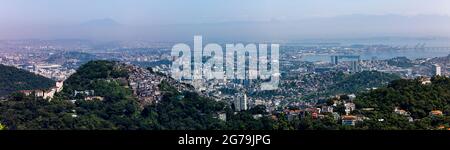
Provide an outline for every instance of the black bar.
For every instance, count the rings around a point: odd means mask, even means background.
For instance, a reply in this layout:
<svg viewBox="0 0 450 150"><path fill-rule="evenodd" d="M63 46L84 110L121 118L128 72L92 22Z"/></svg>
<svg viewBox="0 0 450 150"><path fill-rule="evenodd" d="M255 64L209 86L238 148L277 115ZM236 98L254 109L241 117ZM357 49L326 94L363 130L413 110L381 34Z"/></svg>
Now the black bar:
<svg viewBox="0 0 450 150"><path fill-rule="evenodd" d="M102 146L115 147L141 147L158 146L178 148L215 148L219 147L262 148L279 148L288 146L297 147L306 147L337 148L345 145L350 146L376 147L397 146L405 147L426 146L438 146L449 145L450 137L450 131L0 131L0 137L1 145L16 146L50 146L77 147L82 148L87 146L104 147ZM266 144L260 143L253 146L244 144L235 144L222 145L224 135L270 135L270 144ZM220 142L211 142L210 146L200 145L180 145L179 142L180 137L185 137L186 133L190 137L212 137Z"/></svg>

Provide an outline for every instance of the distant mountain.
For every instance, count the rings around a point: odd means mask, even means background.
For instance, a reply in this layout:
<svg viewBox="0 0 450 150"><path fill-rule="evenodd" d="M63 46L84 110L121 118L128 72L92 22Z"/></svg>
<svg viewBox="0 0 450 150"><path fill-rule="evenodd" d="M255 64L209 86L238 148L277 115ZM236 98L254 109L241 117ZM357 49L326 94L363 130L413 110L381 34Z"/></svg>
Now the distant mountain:
<svg viewBox="0 0 450 150"><path fill-rule="evenodd" d="M28 90L43 89L47 89L55 85L55 81L51 80L42 76L36 75L27 71L8 66L0 65L0 97L3 96L7 96L7 95L20 90Z"/></svg>
<svg viewBox="0 0 450 150"><path fill-rule="evenodd" d="M9 26L11 27L4 26L0 27L1 34L0 38L48 38L52 39L71 38L75 38L97 40L138 40L140 39L162 41L170 41L191 40L193 35L202 35L213 41L223 40L242 41L271 41L275 40L286 41L310 39L352 39L382 37L448 37L450 34L450 17L437 15L418 15L414 16L394 15L345 15L347 16L324 17L320 17L291 20L253 21L239 21L177 24L160 24L156 22L153 24L121 24L114 20L109 18L92 20L79 24L73 25L57 25L53 27L43 26ZM34 31L41 31L46 34L38 34Z"/></svg>

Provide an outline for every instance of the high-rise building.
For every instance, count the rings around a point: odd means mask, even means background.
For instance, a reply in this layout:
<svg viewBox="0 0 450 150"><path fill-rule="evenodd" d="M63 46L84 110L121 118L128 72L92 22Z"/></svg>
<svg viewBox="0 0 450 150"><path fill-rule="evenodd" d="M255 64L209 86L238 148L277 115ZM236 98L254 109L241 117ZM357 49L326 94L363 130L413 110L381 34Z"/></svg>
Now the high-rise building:
<svg viewBox="0 0 450 150"><path fill-rule="evenodd" d="M339 62L339 56L330 56L331 58L331 63L335 65L337 65Z"/></svg>
<svg viewBox="0 0 450 150"><path fill-rule="evenodd" d="M235 111L240 111L249 109L248 108L248 99L246 94L241 93L237 93L236 95L235 93L234 101Z"/></svg>
<svg viewBox="0 0 450 150"><path fill-rule="evenodd" d="M353 73L360 72L361 71L359 63L359 61L352 61L351 64L351 70Z"/></svg>
<svg viewBox="0 0 450 150"><path fill-rule="evenodd" d="M248 104L247 106L248 102L247 96L244 92L243 96L244 94L241 104L241 109L246 110L248 109Z"/></svg>
<svg viewBox="0 0 450 150"><path fill-rule="evenodd" d="M241 102L240 97L240 93L236 93L234 97L234 107L235 111L240 111L241 109L240 100Z"/></svg>
<svg viewBox="0 0 450 150"><path fill-rule="evenodd" d="M442 75L441 71L441 67L437 64L436 64L434 65L433 66L433 72L434 74L433 75L437 76L441 76Z"/></svg>

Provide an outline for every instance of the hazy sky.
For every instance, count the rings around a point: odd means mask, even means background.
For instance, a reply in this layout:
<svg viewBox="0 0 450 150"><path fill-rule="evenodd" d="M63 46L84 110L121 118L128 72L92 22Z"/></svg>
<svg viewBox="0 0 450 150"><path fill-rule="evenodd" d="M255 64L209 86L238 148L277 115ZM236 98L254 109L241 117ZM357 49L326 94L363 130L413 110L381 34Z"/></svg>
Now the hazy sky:
<svg viewBox="0 0 450 150"><path fill-rule="evenodd" d="M384 14L411 15L423 14L446 15L450 15L450 1L446 0L2 0L0 7L0 21L4 24L18 24L22 23L31 24L66 24L79 23L94 19L111 18L123 24L135 25L162 24L193 23L203 23L237 21L256 21L279 20L294 20L304 18L334 16L356 14L375 14L379 15Z"/></svg>
<svg viewBox="0 0 450 150"><path fill-rule="evenodd" d="M395 36L450 36L450 0L444 0L0 0L0 39L46 38L44 39L67 38L106 39L151 39L155 40L164 39L190 39L194 34L199 34L220 39L263 39L267 40L309 38ZM119 23L120 27L106 27L94 21L95 26L83 26L88 21L107 18Z"/></svg>

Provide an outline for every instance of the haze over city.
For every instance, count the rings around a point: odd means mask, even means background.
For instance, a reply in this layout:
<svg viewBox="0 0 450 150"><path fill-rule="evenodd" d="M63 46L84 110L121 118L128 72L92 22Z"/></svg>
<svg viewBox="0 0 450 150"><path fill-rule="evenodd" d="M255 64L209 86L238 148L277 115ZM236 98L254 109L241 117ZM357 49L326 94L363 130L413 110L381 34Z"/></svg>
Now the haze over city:
<svg viewBox="0 0 450 150"><path fill-rule="evenodd" d="M0 7L0 39L80 39L103 40L135 40L168 41L191 40L193 35L203 35L207 38L217 40L250 41L261 40L272 41L279 40L326 39L364 38L385 37L419 37L446 38L450 33L450 2L443 0L422 1L418 0L399 0L395 1L381 0L370 0L366 1L352 0L343 1L323 0L290 1L254 0L245 1L231 0L224 4L222 0L214 1L153 0L149 1L138 0L126 1L95 0L63 1L50 0L37 1L19 0L15 1L4 1Z"/></svg>

